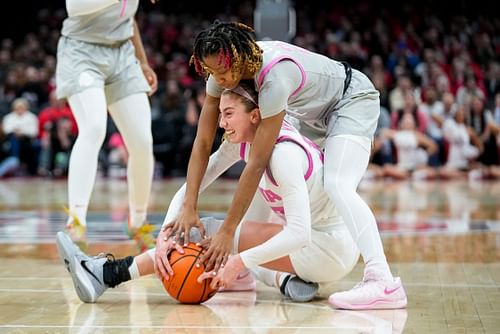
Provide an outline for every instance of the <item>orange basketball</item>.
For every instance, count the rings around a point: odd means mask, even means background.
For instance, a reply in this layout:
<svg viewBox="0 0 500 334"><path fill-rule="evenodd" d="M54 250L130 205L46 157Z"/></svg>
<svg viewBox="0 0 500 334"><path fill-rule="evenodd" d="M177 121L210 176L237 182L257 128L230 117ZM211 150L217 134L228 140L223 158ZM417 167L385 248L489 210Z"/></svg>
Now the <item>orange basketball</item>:
<svg viewBox="0 0 500 334"><path fill-rule="evenodd" d="M211 279L204 280L201 284L197 282L198 277L206 270L203 264L197 269L196 264L203 252L202 248L193 243L189 243L184 249L185 254L181 254L174 249L168 256L170 264L174 273L173 277L168 280L162 279L164 287L170 296L182 303L191 304L198 304L204 302L212 297L218 291L210 288Z"/></svg>

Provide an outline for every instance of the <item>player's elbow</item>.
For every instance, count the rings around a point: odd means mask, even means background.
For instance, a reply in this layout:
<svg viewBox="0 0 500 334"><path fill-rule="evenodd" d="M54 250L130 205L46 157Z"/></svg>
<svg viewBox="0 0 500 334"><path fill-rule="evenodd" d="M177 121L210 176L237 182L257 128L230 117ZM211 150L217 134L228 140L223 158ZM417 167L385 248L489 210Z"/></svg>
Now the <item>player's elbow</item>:
<svg viewBox="0 0 500 334"><path fill-rule="evenodd" d="M298 247L299 248L303 248L309 246L310 246L312 240L311 236L311 232L310 230L302 229L299 231L297 231L296 235L295 233L296 238L295 239L295 243Z"/></svg>
<svg viewBox="0 0 500 334"><path fill-rule="evenodd" d="M311 245L311 234L309 233L305 233L297 240L297 244L301 246L299 247L302 248L307 247Z"/></svg>

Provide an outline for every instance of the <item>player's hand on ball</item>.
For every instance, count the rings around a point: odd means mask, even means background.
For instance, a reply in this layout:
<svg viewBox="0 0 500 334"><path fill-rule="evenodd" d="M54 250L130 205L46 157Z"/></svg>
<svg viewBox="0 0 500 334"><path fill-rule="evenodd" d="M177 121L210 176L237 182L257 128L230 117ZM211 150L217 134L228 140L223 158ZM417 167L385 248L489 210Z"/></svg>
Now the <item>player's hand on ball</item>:
<svg viewBox="0 0 500 334"><path fill-rule="evenodd" d="M182 246L186 246L190 242L189 237L191 229L194 227L198 229L202 238L205 238L205 230L203 225L201 222L197 212L192 210L183 209L173 222L169 223L172 228L171 234L174 238L174 240Z"/></svg>
<svg viewBox="0 0 500 334"><path fill-rule="evenodd" d="M207 271L212 271L217 272L221 266L224 266L227 261L232 249L234 233L228 232L222 228L208 241L210 243L208 249L204 255L200 258L200 262L205 264Z"/></svg>
<svg viewBox="0 0 500 334"><path fill-rule="evenodd" d="M160 232L157 237L155 252L155 264L154 268L156 273L158 277L168 280L174 273L172 269L168 260L168 255L174 247L182 254L184 253L183 249L176 243L174 242L173 238L168 237L171 232L171 228L167 226L167 228L162 228Z"/></svg>
<svg viewBox="0 0 500 334"><path fill-rule="evenodd" d="M210 285L211 289L225 288L231 285L237 278L240 273L246 268L239 254L232 256L230 256L226 264L219 269L214 277L214 271L206 272L199 276L198 281L200 283L205 279L212 278L212 281Z"/></svg>

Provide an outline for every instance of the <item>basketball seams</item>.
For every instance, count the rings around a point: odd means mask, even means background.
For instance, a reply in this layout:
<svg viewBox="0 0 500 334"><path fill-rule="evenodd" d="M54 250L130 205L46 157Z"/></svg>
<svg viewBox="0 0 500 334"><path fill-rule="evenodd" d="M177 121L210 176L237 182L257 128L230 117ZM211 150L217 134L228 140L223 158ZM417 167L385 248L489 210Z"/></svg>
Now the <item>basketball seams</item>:
<svg viewBox="0 0 500 334"><path fill-rule="evenodd" d="M173 262L171 263L171 267L172 267L178 262L183 259L187 257L198 257L197 255L187 254L186 254L182 256L177 259Z"/></svg>
<svg viewBox="0 0 500 334"><path fill-rule="evenodd" d="M193 261L189 269L185 275L183 281L177 294L177 299L179 299L180 295L182 292L186 281L189 277L193 268L197 262L198 261ZM194 256L197 258L199 257L203 250L201 247L199 250L188 247L184 247L195 251L198 251L198 255L185 255L190 257ZM198 302L199 304L203 298L203 293L201 297ZM180 259L185 257L184 256L180 258ZM205 290L205 285L204 288L203 290Z"/></svg>
<svg viewBox="0 0 500 334"><path fill-rule="evenodd" d="M199 268L194 267L198 262L205 250L194 244L190 247L183 247L186 252L183 254L178 253L174 248L173 253L169 254L169 261L173 259L175 260L170 264L174 272L179 271L178 277L171 281L162 280L164 286L167 291L173 298L182 303L191 304L198 304L206 301L215 295L218 290L210 288L211 278L206 279L200 285L196 282L198 277L195 276L203 273L205 269L204 264Z"/></svg>

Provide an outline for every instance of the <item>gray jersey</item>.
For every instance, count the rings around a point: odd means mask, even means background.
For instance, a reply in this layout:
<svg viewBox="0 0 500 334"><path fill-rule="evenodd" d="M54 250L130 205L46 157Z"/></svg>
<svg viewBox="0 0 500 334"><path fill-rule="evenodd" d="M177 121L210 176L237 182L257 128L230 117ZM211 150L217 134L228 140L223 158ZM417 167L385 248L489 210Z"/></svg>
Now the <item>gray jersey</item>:
<svg viewBox="0 0 500 334"><path fill-rule="evenodd" d="M263 49L263 63L261 69L255 74L255 80L259 93L259 104L262 118L271 117L284 110L289 114L301 120L314 120L323 119L326 113L341 99L344 84L344 80L346 76L344 66L340 63L326 57L287 43L275 41L266 41L257 43ZM210 77L208 83L207 94L220 96L220 88L214 87L215 81ZM286 85L286 92L281 92ZM284 99L278 98L283 95Z"/></svg>
<svg viewBox="0 0 500 334"><path fill-rule="evenodd" d="M328 135L338 135L345 134L365 136L371 139L374 134L379 114L379 93L367 77L353 68L351 82L344 95L344 81L346 77L346 72L343 64L327 57L284 42L274 41L261 41L257 43L263 51L263 63L261 69L256 73L254 78L256 87L259 93L259 102L260 112L263 119L271 117L283 111L301 121L300 132L304 135L309 137L322 146L321 139ZM218 98L224 88L218 86L214 78L210 75L207 84L207 94Z"/></svg>
<svg viewBox="0 0 500 334"><path fill-rule="evenodd" d="M133 18L138 8L139 0L128 0L122 16L121 17L122 2L117 3L93 13L89 14L69 17L64 20L61 34L72 39L92 43L109 45L129 39L133 34Z"/></svg>

